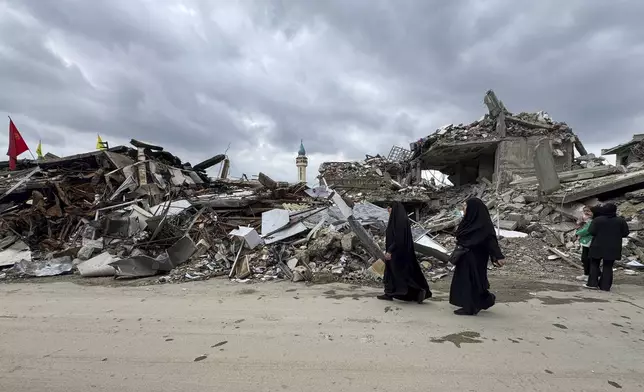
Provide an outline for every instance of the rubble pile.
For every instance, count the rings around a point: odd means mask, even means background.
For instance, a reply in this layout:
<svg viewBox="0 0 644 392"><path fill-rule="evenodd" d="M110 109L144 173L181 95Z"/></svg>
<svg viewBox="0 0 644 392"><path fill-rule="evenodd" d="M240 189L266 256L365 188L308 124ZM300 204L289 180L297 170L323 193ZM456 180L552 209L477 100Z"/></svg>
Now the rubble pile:
<svg viewBox="0 0 644 392"><path fill-rule="evenodd" d="M364 161L354 162L325 162L320 165L318 179L352 200L358 202L366 201L371 202L424 200L438 187L435 180L425 180L413 185L409 185L408 173L409 167L409 162L392 161L379 155L375 156L367 156Z"/></svg>
<svg viewBox="0 0 644 392"><path fill-rule="evenodd" d="M359 178L372 179L382 181L384 174L387 173L394 178L406 171L402 163L390 161L386 158L379 155L373 156L367 155L366 160L359 162L325 162L320 165L319 170L319 178L324 178L328 181L332 179L352 179Z"/></svg>
<svg viewBox="0 0 644 392"><path fill-rule="evenodd" d="M20 170L2 173L0 180L0 279L17 279L36 276L51 276L73 273L84 277L151 278L158 282L176 282L226 276L237 281L285 279L303 281L331 279L359 282L380 278L383 271L374 271L371 267L377 259L382 259L383 236L388 216L386 210L371 204L357 204L352 208L336 193L326 186L310 189L304 184L292 185L274 180L262 173L254 180L211 179L204 170L226 159L222 154L194 166L155 146L133 140L134 148L120 147L63 158L20 162ZM369 165L391 165L384 159L376 156ZM430 257L424 257L424 268L431 270ZM408 187L410 193L421 187Z"/></svg>
<svg viewBox="0 0 644 392"><path fill-rule="evenodd" d="M427 151L434 145L476 141L497 141L506 136L525 137L542 135L553 139L555 145L561 145L565 140L575 141L576 137L570 127L565 122L553 122L546 112L530 113L521 113L515 116L508 112L505 118L506 122L505 135L500 135L497 126L497 119L487 114L480 119L469 124L451 124L443 126L430 135L412 143L413 159L419 156L423 151Z"/></svg>
<svg viewBox="0 0 644 392"><path fill-rule="evenodd" d="M573 195L591 188L607 187L625 176L643 176L644 171L636 165L629 169L621 167L605 167L604 171L594 171L598 177L562 183L562 189L553 195L539 197L538 184L532 184L530 178L518 180L509 186L498 191L488 182L466 186L446 188L433 194L424 211L426 216L421 225L431 233L451 233L460 221L458 211L469 197L479 197L487 204L496 227L500 229L501 244L507 257L514 262L524 265L536 275L550 276L562 267L580 268L580 246L575 233L578 229L583 207L610 202L618 205L618 213L627 220L631 233L624 241L624 259L616 265L634 270L644 267L644 219L644 190L628 192L612 191L596 194L602 198L590 197L563 204L559 202L564 194ZM449 250L454 247L454 238L450 235L440 234L434 239ZM578 173L581 178L590 176L587 169L567 173ZM644 188L644 176L635 186ZM570 181L565 172L560 174L563 179Z"/></svg>

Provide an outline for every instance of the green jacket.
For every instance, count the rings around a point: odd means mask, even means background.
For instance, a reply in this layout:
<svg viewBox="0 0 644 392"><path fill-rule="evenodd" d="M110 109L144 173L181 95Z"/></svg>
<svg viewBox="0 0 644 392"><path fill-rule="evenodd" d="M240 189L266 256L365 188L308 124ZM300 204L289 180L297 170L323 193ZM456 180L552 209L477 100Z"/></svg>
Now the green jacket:
<svg viewBox="0 0 644 392"><path fill-rule="evenodd" d="M581 245L585 247L589 247L593 237L590 235L589 230L592 221L590 219L589 221L585 223L585 225L576 231L576 235L579 237L579 241Z"/></svg>

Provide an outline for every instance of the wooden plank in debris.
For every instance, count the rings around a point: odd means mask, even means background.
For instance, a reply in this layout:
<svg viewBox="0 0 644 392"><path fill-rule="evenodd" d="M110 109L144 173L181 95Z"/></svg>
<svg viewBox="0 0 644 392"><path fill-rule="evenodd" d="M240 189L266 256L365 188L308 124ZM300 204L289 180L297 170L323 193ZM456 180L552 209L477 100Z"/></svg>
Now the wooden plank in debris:
<svg viewBox="0 0 644 392"><path fill-rule="evenodd" d="M600 181L588 184L584 187L576 191L570 191L560 194L550 195L549 198L553 203L570 203L575 201L587 199L591 197L618 190L635 185L644 184L644 171L640 171L621 175L604 182Z"/></svg>
<svg viewBox="0 0 644 392"><path fill-rule="evenodd" d="M567 263L573 267L579 269L583 268L579 265L579 264L573 261L571 257L567 254L558 250L558 249L549 247L548 250L560 257Z"/></svg>
<svg viewBox="0 0 644 392"><path fill-rule="evenodd" d="M557 190L561 187L554 160L551 147L550 142L547 138L542 138L535 149L534 164L536 174L539 184L539 190L545 194L550 194Z"/></svg>

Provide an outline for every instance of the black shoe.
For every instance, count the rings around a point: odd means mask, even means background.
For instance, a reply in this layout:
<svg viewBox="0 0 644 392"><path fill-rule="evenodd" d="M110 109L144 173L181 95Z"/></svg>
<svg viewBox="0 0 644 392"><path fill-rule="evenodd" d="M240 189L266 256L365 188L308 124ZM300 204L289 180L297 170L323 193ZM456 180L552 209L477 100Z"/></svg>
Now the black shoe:
<svg viewBox="0 0 644 392"><path fill-rule="evenodd" d="M426 291L422 289L418 292L417 298L417 302L418 304L422 304L426 297Z"/></svg>
<svg viewBox="0 0 644 392"><path fill-rule="evenodd" d="M496 298L494 294L490 293L489 293L487 297L483 306L482 305L482 310L487 310L495 305L495 302Z"/></svg>
<svg viewBox="0 0 644 392"><path fill-rule="evenodd" d="M381 294L383 295L378 295L376 298L380 300L391 301L393 301L393 297L389 295L385 294Z"/></svg>
<svg viewBox="0 0 644 392"><path fill-rule="evenodd" d="M454 311L454 314L459 315L467 315L472 316L477 314L478 312L473 311L471 310L467 310L463 308L461 308Z"/></svg>

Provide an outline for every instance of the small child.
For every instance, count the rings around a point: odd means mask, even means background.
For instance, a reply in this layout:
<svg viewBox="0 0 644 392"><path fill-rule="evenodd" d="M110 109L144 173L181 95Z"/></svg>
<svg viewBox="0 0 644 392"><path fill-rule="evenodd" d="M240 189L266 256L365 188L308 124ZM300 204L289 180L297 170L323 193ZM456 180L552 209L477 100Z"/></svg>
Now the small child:
<svg viewBox="0 0 644 392"><path fill-rule="evenodd" d="M585 206L582 212L582 216L578 222L579 228L576 232L581 246L582 254L581 259L584 271L584 274L577 277L577 280L582 281L587 281L590 273L590 265L589 250L592 239L592 237L589 232L589 228L593 217L590 207Z"/></svg>

